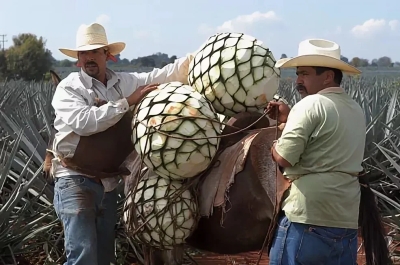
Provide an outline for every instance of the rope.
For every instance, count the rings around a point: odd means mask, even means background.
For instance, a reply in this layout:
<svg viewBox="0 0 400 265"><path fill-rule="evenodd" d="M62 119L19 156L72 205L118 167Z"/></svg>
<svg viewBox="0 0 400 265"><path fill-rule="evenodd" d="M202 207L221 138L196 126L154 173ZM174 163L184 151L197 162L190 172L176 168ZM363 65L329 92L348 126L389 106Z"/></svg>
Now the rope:
<svg viewBox="0 0 400 265"><path fill-rule="evenodd" d="M138 122L146 127L146 131L144 135L156 132L171 138L186 140L201 140L213 138L221 138L231 136L245 131L250 132L249 128L253 126L267 115L269 114L269 111L264 111L262 115L254 122L242 129L211 118L197 117L177 117L176 119L160 123L159 125L150 126L141 121ZM171 204L175 203L177 198L184 192L195 184L195 181L182 182L182 187L178 190L170 197L168 197L168 201L165 207L157 213L153 213L151 218L147 219L137 211L134 195L137 193L139 183L149 170L142 170L146 166L144 162L145 153L140 154L140 155L140 163L138 172L134 182L134 187L127 193L126 199L130 197L131 199L131 203L123 207L123 212L128 211L128 216L126 221L129 233L130 234L135 235L139 233L142 228L153 218L156 218L168 210ZM203 119L212 122L218 122L218 123L232 128L236 130L235 132L216 136L194 138L172 135L159 129L160 127L169 122L173 122L184 119ZM195 178L198 179L209 171L210 168L214 166L213 161L210 166ZM151 137L146 137L145 147L147 145ZM138 217L142 218L143 223L139 226ZM159 241L160 245L156 247L163 249L162 240ZM142 242L148 242L140 235L137 237L141 239ZM276 139L278 136L278 124L276 124ZM193 196L196 200L196 206L197 204L197 196ZM217 155L222 151L224 150L218 150ZM146 187L143 187L143 194L146 189ZM276 112L276 121L278 116L278 112ZM278 166L276 163L276 170L278 170ZM198 215L194 213L197 220ZM259 261L261 258L260 254Z"/></svg>
<svg viewBox="0 0 400 265"><path fill-rule="evenodd" d="M156 132L169 137L177 139L186 140L205 140L215 138L221 138L231 136L247 130L253 126L268 114L268 112L264 112L258 119L246 127L242 129L237 128L239 127L232 126L222 122L214 120L210 118L198 117L177 117L176 119L160 123L160 124L154 126L150 126L146 124L141 121L138 122L143 125L148 129L154 129L155 131ZM201 119L213 122L216 122L223 125L228 126L235 129L238 129L238 131L232 133L216 136L201 137L197 138L188 137L174 136L158 129L155 127L160 127L166 124L171 122L175 122L177 120L181 120L184 119Z"/></svg>
<svg viewBox="0 0 400 265"><path fill-rule="evenodd" d="M263 253L266 246L268 235L269 237L269 232L268 230L266 235L261 249L259 255L256 265L259 265L262 258ZM276 108L275 119L277 121L275 127L275 140L279 139L278 138L278 118L279 110L277 109ZM275 169L276 173L275 176L276 180L278 178L278 174L279 166L277 162L275 160ZM277 192L276 190L276 194L277 196ZM271 223L270 225L272 225Z"/></svg>

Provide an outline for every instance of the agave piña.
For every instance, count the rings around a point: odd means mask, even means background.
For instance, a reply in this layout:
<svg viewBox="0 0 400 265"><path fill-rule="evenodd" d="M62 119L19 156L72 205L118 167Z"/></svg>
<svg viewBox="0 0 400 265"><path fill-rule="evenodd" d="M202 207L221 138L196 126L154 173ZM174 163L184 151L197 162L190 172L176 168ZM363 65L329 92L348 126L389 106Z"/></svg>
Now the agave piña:
<svg viewBox="0 0 400 265"><path fill-rule="evenodd" d="M196 225L197 217L197 205L189 190L184 187L180 181L163 178L157 175L151 170L143 170L141 174L143 177L139 182L136 191L132 196L128 195L124 209L124 220L128 233L135 231L132 235L134 240L147 246L155 247L161 249L170 249L177 245L184 243L186 238L190 235ZM134 211L137 216L137 223L135 223L131 215ZM133 196L135 207L131 206Z"/></svg>
<svg viewBox="0 0 400 265"><path fill-rule="evenodd" d="M138 104L133 124L133 141L136 150L143 158L144 163L157 174L163 177L175 179L181 179L190 178L197 175L206 169L215 155L219 146L220 138L216 138L221 134L221 125L219 121L221 117L216 114L211 105L205 98L191 87L178 82L172 82L160 85L157 89L151 92Z"/></svg>
<svg viewBox="0 0 400 265"><path fill-rule="evenodd" d="M260 41L248 35L235 33L220 33L210 37L200 48L191 62L189 66L189 72L188 81L190 85L210 100L218 113L232 117L235 113L246 112L257 112L264 108L268 102L272 99L279 86L280 70L274 67L276 61L271 51Z"/></svg>

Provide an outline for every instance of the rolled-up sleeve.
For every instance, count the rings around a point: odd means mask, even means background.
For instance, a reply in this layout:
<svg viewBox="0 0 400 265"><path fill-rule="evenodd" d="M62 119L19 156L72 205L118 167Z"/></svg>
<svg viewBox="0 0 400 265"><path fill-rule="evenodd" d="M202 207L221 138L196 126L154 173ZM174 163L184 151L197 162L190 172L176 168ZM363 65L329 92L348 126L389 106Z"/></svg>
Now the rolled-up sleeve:
<svg viewBox="0 0 400 265"><path fill-rule="evenodd" d="M180 82L184 84L188 84L188 72L190 60L193 56L189 53L188 55L175 60L174 62L167 65L160 69L158 68L153 69L150 73L129 73L132 75L138 80L138 86L147 85L153 83L164 83L176 81Z"/></svg>
<svg viewBox="0 0 400 265"><path fill-rule="evenodd" d="M319 116L315 110L316 106L316 102L311 99L304 98L292 108L289 114L287 122L281 136L278 140L275 146L275 151L293 166L297 164L300 160L300 158L306 147L311 135L318 124L320 119Z"/></svg>
<svg viewBox="0 0 400 265"><path fill-rule="evenodd" d="M116 124L129 109L128 101L125 98L112 102L111 101L99 107L89 106L78 92L69 86L60 83L56 90L52 101L52 105L57 116L77 134L81 136L88 136L103 131Z"/></svg>

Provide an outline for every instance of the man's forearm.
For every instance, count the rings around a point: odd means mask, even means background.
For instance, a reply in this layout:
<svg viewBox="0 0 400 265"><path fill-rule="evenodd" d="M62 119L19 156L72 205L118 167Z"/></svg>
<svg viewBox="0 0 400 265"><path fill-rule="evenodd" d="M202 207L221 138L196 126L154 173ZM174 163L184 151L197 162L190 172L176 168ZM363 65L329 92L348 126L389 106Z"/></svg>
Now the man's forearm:
<svg viewBox="0 0 400 265"><path fill-rule="evenodd" d="M292 165L285 159L276 152L275 147L276 143L275 142L271 149L271 154L274 161L280 166L284 168L291 167Z"/></svg>

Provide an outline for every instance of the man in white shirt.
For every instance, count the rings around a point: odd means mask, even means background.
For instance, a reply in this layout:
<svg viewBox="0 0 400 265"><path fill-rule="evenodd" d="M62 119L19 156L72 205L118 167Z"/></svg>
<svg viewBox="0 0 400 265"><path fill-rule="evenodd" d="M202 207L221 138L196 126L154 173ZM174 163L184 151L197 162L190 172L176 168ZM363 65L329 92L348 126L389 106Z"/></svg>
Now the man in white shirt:
<svg viewBox="0 0 400 265"><path fill-rule="evenodd" d="M129 109L133 105L137 104L146 94L156 88L156 84L177 81L187 84L187 78L188 68L192 55L181 58L161 69L155 69L148 73L116 73L106 67L106 61L113 58L125 48L125 44L121 42L108 43L104 27L95 23L81 26L77 33L77 49L59 49L62 53L78 60L81 71L72 73L60 82L54 95L52 103L56 116L54 125L57 132L53 144L52 150L56 155L52 162L52 173L55 179L54 208L64 227L65 243L67 259L66 265L105 265L116 264L114 252L115 227L117 219L117 194L115 188L118 182L117 178L102 179L98 181L61 165L59 157L72 157L81 137L95 134L106 130L117 123ZM96 106L99 100L106 104Z"/></svg>

